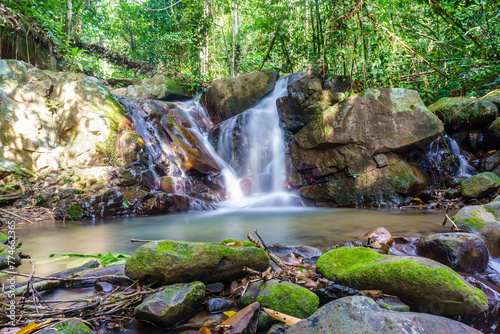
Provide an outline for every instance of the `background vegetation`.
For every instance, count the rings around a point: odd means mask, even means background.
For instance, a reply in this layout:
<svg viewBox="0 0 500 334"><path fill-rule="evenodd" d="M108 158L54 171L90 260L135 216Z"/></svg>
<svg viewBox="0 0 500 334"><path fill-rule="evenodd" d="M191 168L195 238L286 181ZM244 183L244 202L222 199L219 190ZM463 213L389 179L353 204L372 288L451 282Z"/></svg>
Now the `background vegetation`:
<svg viewBox="0 0 500 334"><path fill-rule="evenodd" d="M262 69L274 69L282 74L299 71L307 64L325 58L331 73L352 76L369 86L395 86L417 89L427 102L449 95L479 94L491 85L499 84L500 62L500 0L369 0L234 0L2 0L5 8L21 13L39 23L75 69L100 77L130 77L153 74L123 64L131 61L150 66L157 72L180 78L197 89L201 83L214 79ZM100 47L102 52L84 52L76 47L89 50L89 45ZM114 61L102 55L107 52L124 57Z"/></svg>

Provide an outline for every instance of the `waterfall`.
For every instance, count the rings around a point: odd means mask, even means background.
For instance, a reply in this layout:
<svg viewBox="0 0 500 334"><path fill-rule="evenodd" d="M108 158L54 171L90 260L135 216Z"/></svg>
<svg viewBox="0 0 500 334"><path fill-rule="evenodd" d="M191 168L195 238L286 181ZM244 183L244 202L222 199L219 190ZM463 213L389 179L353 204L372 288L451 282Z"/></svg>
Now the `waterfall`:
<svg viewBox="0 0 500 334"><path fill-rule="evenodd" d="M458 144L454 139L450 138L446 135L445 134L445 138L449 140L451 152L457 156L459 160L460 167L459 168L459 176L462 176L469 177L475 174L475 173L474 169L470 166L467 159L465 155L463 155L461 150Z"/></svg>
<svg viewBox="0 0 500 334"><path fill-rule="evenodd" d="M279 116L276 104L277 99L287 94L288 78L280 78L276 83L273 91L263 98L253 107L212 127L211 121L198 96L191 100L178 102L166 102L135 98L116 97L126 108L138 133L144 140L150 169L160 183L158 171L164 175L163 180L167 177L177 191L196 192L197 181L193 178L199 177L196 167L208 168L209 175L221 174L223 178L226 196L233 207L278 206L301 204L297 195L283 191L286 178L284 133L279 124ZM217 135L210 137L217 128Z"/></svg>
<svg viewBox="0 0 500 334"><path fill-rule="evenodd" d="M469 165L466 157L462 152L457 142L446 134L445 133L444 138L439 137L430 144L427 156L430 161L439 165L443 168L443 172L458 176L469 177L476 173L474 169ZM454 167L447 170L446 165ZM453 163L446 163L451 160ZM453 169L453 172L450 170Z"/></svg>

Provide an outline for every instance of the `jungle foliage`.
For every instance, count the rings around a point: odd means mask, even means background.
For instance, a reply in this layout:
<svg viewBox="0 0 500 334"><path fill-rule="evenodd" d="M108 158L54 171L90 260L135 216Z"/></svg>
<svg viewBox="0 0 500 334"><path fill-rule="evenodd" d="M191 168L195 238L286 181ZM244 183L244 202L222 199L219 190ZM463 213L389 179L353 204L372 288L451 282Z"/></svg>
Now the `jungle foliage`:
<svg viewBox="0 0 500 334"><path fill-rule="evenodd" d="M500 0L403 0L399 1L377 0L234 0L42 0L2 0L6 8L23 14L37 21L54 41L74 68L99 77L123 77L151 75L151 71L140 71L137 66L149 66L153 71L181 78L195 89L202 83L216 78L231 76L261 69L274 69L282 74L295 72L320 59L326 59L331 73L356 77L367 86L412 88L418 90L426 101L434 100L442 96L461 94L479 94L490 85L500 84ZM74 45L94 45L94 52L83 52ZM136 62L144 65L126 66L127 62ZM111 60L110 53L123 58Z"/></svg>

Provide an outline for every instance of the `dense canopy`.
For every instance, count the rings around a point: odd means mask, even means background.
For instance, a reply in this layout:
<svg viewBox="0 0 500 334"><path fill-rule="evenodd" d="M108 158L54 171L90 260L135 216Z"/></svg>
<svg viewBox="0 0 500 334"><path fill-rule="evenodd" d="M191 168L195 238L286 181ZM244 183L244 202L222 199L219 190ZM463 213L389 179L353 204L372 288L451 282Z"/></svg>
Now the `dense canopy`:
<svg viewBox="0 0 500 334"><path fill-rule="evenodd" d="M179 77L196 90L202 84L215 78L231 76L261 69L271 69L284 73L296 72L309 63L324 59L332 73L353 76L369 87L398 87L418 89L425 100L434 100L442 96L468 93L477 94L488 84L493 84L500 67L500 0L430 0L426 1L348 0L331 1L321 0L90 0L4 0L4 8L28 16L27 24L39 24L76 71L82 71L102 78L111 77L150 76L157 72Z"/></svg>

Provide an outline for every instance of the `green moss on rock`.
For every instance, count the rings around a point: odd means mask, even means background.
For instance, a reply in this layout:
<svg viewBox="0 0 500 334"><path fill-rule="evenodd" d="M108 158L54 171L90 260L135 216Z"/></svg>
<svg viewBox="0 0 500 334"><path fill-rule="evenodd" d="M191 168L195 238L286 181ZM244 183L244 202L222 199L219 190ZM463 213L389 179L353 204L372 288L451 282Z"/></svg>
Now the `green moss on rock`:
<svg viewBox="0 0 500 334"><path fill-rule="evenodd" d="M276 280L262 281L251 286L240 300L241 304L246 306L254 302L260 302L262 307L266 307L287 314L297 317L304 318L308 317L318 309L319 303L319 297L309 290L294 284L287 282L280 282Z"/></svg>
<svg viewBox="0 0 500 334"><path fill-rule="evenodd" d="M485 172L470 177L461 183L461 192L462 196L469 198L481 197L489 194L499 189L500 187L500 177L494 173L490 172Z"/></svg>
<svg viewBox="0 0 500 334"><path fill-rule="evenodd" d="M71 204L66 208L66 212L68 216L71 220L78 220L82 219L84 214L83 211L83 210L79 204Z"/></svg>
<svg viewBox="0 0 500 334"><path fill-rule="evenodd" d="M336 279L338 283L359 289L379 289L389 294L398 296L403 302L418 310L445 315L477 314L487 309L488 305L484 293L463 280L459 275L449 268L439 263L429 259L416 257L383 255L364 247L353 248L343 247L328 252L319 258L317 265L317 272L331 279Z"/></svg>
<svg viewBox="0 0 500 334"><path fill-rule="evenodd" d="M187 282L194 280L200 280L204 282L216 282L239 277L243 275L243 267L264 271L269 267L269 258L266 252L256 247L229 247L215 243L187 242L166 240L147 243L137 249L127 261L125 268L126 275L131 278L143 281L163 281L168 283Z"/></svg>

